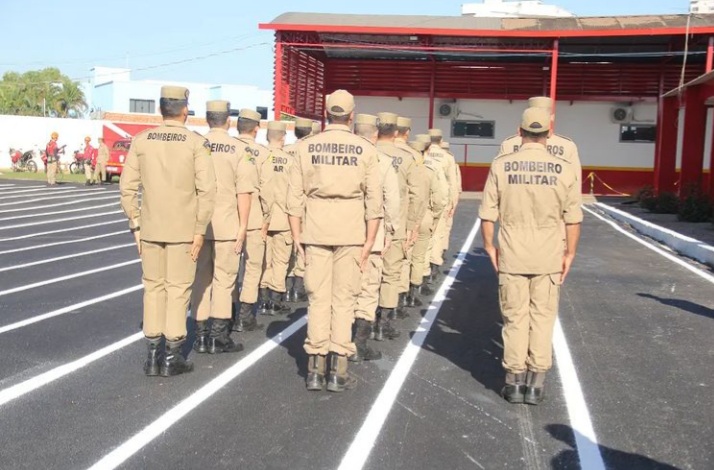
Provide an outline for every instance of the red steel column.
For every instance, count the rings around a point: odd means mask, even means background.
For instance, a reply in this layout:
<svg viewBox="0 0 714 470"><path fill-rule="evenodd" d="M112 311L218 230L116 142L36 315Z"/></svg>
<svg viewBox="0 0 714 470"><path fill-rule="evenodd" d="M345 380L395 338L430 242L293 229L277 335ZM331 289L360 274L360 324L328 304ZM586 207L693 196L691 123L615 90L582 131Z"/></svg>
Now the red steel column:
<svg viewBox="0 0 714 470"><path fill-rule="evenodd" d="M557 95L557 79L558 71L559 49L559 40L555 39L553 43L551 70L550 89L550 97L552 101L552 111L554 117L555 115Z"/></svg>
<svg viewBox="0 0 714 470"><path fill-rule="evenodd" d="M709 37L708 42L707 52L706 59L706 72L711 72L713 67L714 61L714 37Z"/></svg>
<svg viewBox="0 0 714 470"><path fill-rule="evenodd" d="M700 185L702 182L702 169L707 116L707 111L705 105L700 93L700 87L694 86L686 90L684 129L681 172L679 190L681 196L686 196L691 185Z"/></svg>
<svg viewBox="0 0 714 470"><path fill-rule="evenodd" d="M434 124L434 116L435 94L435 68L436 68L434 59L432 58L430 77L429 103L429 114L428 127L429 129L433 128Z"/></svg>
<svg viewBox="0 0 714 470"><path fill-rule="evenodd" d="M280 120L281 116L283 93L283 45L278 32L276 35L275 60L275 64L274 71L275 75L274 80L275 93L274 102L274 120Z"/></svg>
<svg viewBox="0 0 714 470"><path fill-rule="evenodd" d="M674 97L668 98L660 98L658 107L657 124L657 136L655 152L654 173L654 179L653 184L656 192L659 194L663 192L672 192L675 190L676 178L676 158L677 146L679 109L678 102L678 98Z"/></svg>

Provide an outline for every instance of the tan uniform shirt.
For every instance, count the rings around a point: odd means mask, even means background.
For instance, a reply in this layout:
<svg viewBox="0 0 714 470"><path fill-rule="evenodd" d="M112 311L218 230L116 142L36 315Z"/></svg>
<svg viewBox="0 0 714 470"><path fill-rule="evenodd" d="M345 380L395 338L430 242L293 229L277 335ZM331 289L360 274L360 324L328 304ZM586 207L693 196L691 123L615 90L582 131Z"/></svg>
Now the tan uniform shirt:
<svg viewBox="0 0 714 470"><path fill-rule="evenodd" d="M547 151L553 155L564 159L573 165L579 182L582 180L582 169L577 146L571 139L557 134L554 134L547 139ZM518 135L513 135L502 142L498 156L516 152L520 149L522 138Z"/></svg>
<svg viewBox="0 0 714 470"><path fill-rule="evenodd" d="M452 155L448 153L438 145L432 144L427 151L427 155L441 164L448 187L448 200L450 205L458 199L458 194L455 165L456 166L455 160Z"/></svg>
<svg viewBox="0 0 714 470"><path fill-rule="evenodd" d="M412 230L417 228L425 213L428 194L424 182L424 174L419 171L417 164L412 154L399 148L393 143L385 141L378 141L376 145L379 151L390 157L393 165L398 172L401 204L399 223L399 229L395 234L395 240L401 240L406 239L407 230Z"/></svg>
<svg viewBox="0 0 714 470"><path fill-rule="evenodd" d="M211 146L211 154L216 180L216 199L214 213L206 233L206 238L210 240L236 240L240 224L238 213L238 194L257 193L259 184L257 172L254 161L245 157L241 149L241 142L230 136L225 129L212 129L205 135Z"/></svg>
<svg viewBox="0 0 714 470"><path fill-rule="evenodd" d="M461 170L460 165L456 163L456 159L454 155L451 151L444 149L454 160L454 173L456 184L457 200L459 196L463 191L462 182Z"/></svg>
<svg viewBox="0 0 714 470"><path fill-rule="evenodd" d="M121 205L128 218L131 228L141 227L141 240L171 243L187 243L193 240L194 235L204 235L214 210L216 182L210 155L210 144L203 136L189 130L181 122L166 120L161 126L141 132L134 137L126 159L120 182ZM139 207L138 192L142 187L142 201Z"/></svg>
<svg viewBox="0 0 714 470"><path fill-rule="evenodd" d="M429 202L432 213L439 215L449 204L449 187L444 173L442 164L428 154L425 154L422 166L427 173L430 184L430 195Z"/></svg>
<svg viewBox="0 0 714 470"><path fill-rule="evenodd" d="M277 146L269 145L270 155L269 159L273 174L268 189L272 194L270 198L272 200L271 219L269 229L271 231L286 231L290 230L287 212L288 176L289 167L295 158Z"/></svg>
<svg viewBox="0 0 714 470"><path fill-rule="evenodd" d="M97 163L104 164L108 163L109 159L110 153L108 146L103 143L99 145L98 150L97 159Z"/></svg>
<svg viewBox="0 0 714 470"><path fill-rule="evenodd" d="M240 136L236 139L243 145L243 152L245 157L253 160L258 173L259 183L259 191L253 193L247 230L254 230L261 229L264 223L270 223L270 211L272 204L270 197L271 193L268 189L269 182L272 176L272 166L270 165L269 158L270 153L267 147L257 143L253 137L245 134Z"/></svg>
<svg viewBox="0 0 714 470"><path fill-rule="evenodd" d="M302 244L337 246L364 245L366 238L366 221L383 217L383 199L376 148L368 141L351 133L349 127L344 125L328 125L324 132L307 138L299 143L295 161L289 170L288 215L304 218Z"/></svg>
<svg viewBox="0 0 714 470"><path fill-rule="evenodd" d="M552 274L561 272L564 252L562 224L578 224L584 217L581 208L582 196L573 165L561 157L551 155L544 146L536 143L524 144L518 152L497 157L492 164L484 191L483 201L478 214L481 219L500 223L499 234L499 272L511 274Z"/></svg>
<svg viewBox="0 0 714 470"><path fill-rule="evenodd" d="M384 217L382 223L380 223L375 243L371 252L381 252L384 248L386 235L395 240L395 232L400 230L399 224L401 216L401 210L400 189L398 173L393 164L392 157L380 152L378 155L378 159L380 175L380 180L383 190L383 199Z"/></svg>

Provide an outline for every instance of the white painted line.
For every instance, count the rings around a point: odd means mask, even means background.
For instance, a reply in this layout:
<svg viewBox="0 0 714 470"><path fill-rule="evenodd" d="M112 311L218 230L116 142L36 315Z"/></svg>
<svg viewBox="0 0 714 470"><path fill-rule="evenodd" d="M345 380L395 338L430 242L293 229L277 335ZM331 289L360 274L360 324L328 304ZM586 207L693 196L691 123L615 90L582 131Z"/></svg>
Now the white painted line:
<svg viewBox="0 0 714 470"><path fill-rule="evenodd" d="M11 187L16 186L16 184L0 184L0 188Z"/></svg>
<svg viewBox="0 0 714 470"><path fill-rule="evenodd" d="M143 285L139 284L132 287L94 298L65 307L46 313L38 315L0 327L0 334L15 330L20 328L26 326L55 317L69 313L76 313L76 311L85 307L96 304L122 296L134 292L138 291L143 289Z"/></svg>
<svg viewBox="0 0 714 470"><path fill-rule="evenodd" d="M108 454L92 466L89 470L110 470L119 466L189 413L195 409L230 382L256 363L279 345L298 331L306 324L306 317L302 316L282 331L264 343L259 347L165 413L138 433Z"/></svg>
<svg viewBox="0 0 714 470"><path fill-rule="evenodd" d="M594 430L588 409L572 358L559 318L556 319L553 337L553 345L556 357L557 367L563 388L563 392L575 440L581 470L606 470L599 448L597 437Z"/></svg>
<svg viewBox="0 0 714 470"><path fill-rule="evenodd" d="M31 197L42 196L34 199L29 199L21 201L4 202L0 204L0 206L5 206L30 203L35 202L43 202L52 201L64 198L73 197L79 197L79 193L85 193L105 194L111 192L109 191L94 189L73 189L54 193L42 194L32 194ZM10 195L12 196L2 197L2 200L23 198L31 195ZM102 191L100 193L96 191ZM117 193L119 191L113 191Z"/></svg>
<svg viewBox="0 0 714 470"><path fill-rule="evenodd" d="M117 205L120 203L117 200L116 202L94 206L82 207L77 208L73 209L69 209L60 211L40 213L36 214L27 214L23 215L0 218L0 222L4 221L30 218L47 216L52 215L63 214L77 212L84 212L96 209L104 208Z"/></svg>
<svg viewBox="0 0 714 470"><path fill-rule="evenodd" d="M607 219L601 215L584 206L583 207L584 210L610 225L618 231L623 234L642 245L655 252L704 279L714 284L714 276L706 272L701 270L666 251L648 242L625 230L615 222Z"/></svg>
<svg viewBox="0 0 714 470"><path fill-rule="evenodd" d="M134 264L140 263L141 259L135 259L129 261L81 272L38 282L0 291L0 297L3 296L32 289L65 281L98 273L120 268Z"/></svg>
<svg viewBox="0 0 714 470"><path fill-rule="evenodd" d="M67 201L61 201L56 204L49 204L37 206L13 208L14 209L6 209L0 210L2 214L6 213L23 212L49 208L66 207L76 204L83 204L85 203L113 199L118 201L118 196L114 194L110 195L106 193L97 193L102 197L89 196L83 199L78 199ZM80 196L71 196L75 198ZM44 198L43 201L47 201Z"/></svg>
<svg viewBox="0 0 714 470"><path fill-rule="evenodd" d="M339 470L359 470L363 468L374 446L376 440L418 354L422 349L423 344L446 298L446 294L451 287L481 226L481 220L477 219L448 274L441 285L420 324L395 366L361 427L339 466Z"/></svg>
<svg viewBox="0 0 714 470"><path fill-rule="evenodd" d="M42 188L46 188L46 185L28 186L18 186L13 184L11 185L0 185L0 191L7 191L19 189L27 189Z"/></svg>
<svg viewBox="0 0 714 470"><path fill-rule="evenodd" d="M0 268L0 272L4 272L9 271L26 268L39 265L70 259L79 258L77 257L87 256L129 247L135 247L137 243L129 243L125 244L113 246L77 253L37 261L6 267Z"/></svg>
<svg viewBox="0 0 714 470"><path fill-rule="evenodd" d="M93 362L143 338L143 333L139 332L107 346L95 352L74 361L55 368L25 381L0 391L0 406L61 378L90 364Z"/></svg>
<svg viewBox="0 0 714 470"><path fill-rule="evenodd" d="M126 223L126 219L119 219L117 220L73 227L65 229L60 229L49 231L33 233L24 235L0 239L0 242L12 241L17 240L37 237L47 235L67 232L81 230L86 228L90 228L102 226L119 223Z"/></svg>
<svg viewBox="0 0 714 470"><path fill-rule="evenodd" d="M111 233L71 240L50 243L30 246L26 246L21 248L0 251L0 255L20 252L68 244L80 243L82 242L104 238L125 234L123 235L129 234L129 230L121 230L123 231L111 232Z"/></svg>
<svg viewBox="0 0 714 470"><path fill-rule="evenodd" d="M49 193L52 192L62 192L75 188L71 186L66 187L57 187L53 188L47 187L41 187L38 189L22 189L18 187L16 188L11 188L14 190L7 192L3 192L1 196L20 194L24 194L28 193L44 191Z"/></svg>
<svg viewBox="0 0 714 470"><path fill-rule="evenodd" d="M83 216L73 217L64 218L38 222L33 222L24 224L20 224L0 227L0 231L42 225L72 221L98 217L123 213L123 210L116 210L107 212L92 214L88 214Z"/></svg>

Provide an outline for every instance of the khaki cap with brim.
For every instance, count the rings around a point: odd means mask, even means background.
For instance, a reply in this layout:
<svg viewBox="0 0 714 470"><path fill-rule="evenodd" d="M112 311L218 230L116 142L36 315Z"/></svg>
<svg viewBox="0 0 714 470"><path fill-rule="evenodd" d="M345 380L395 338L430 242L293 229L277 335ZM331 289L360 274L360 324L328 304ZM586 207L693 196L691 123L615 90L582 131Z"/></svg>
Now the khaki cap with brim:
<svg viewBox="0 0 714 470"><path fill-rule="evenodd" d="M307 128L311 129L313 125L313 121L311 119L301 118L297 118L295 121L295 127L298 128Z"/></svg>
<svg viewBox="0 0 714 470"><path fill-rule="evenodd" d="M420 141L409 141L408 144L415 150L422 152L426 150L427 146L428 145L424 142Z"/></svg>
<svg viewBox="0 0 714 470"><path fill-rule="evenodd" d="M239 114L239 118L242 119L247 119L260 122L262 117L261 114L256 111L249 109L245 108L240 110Z"/></svg>
<svg viewBox="0 0 714 470"><path fill-rule="evenodd" d="M362 124L376 126L378 121L378 117L373 115L365 114L357 114L355 117L355 123L358 124Z"/></svg>
<svg viewBox="0 0 714 470"><path fill-rule="evenodd" d="M187 88L178 86L162 86L160 98L183 100L188 100L189 96L189 91Z"/></svg>
<svg viewBox="0 0 714 470"><path fill-rule="evenodd" d="M398 117L397 122L397 126L401 128L411 128L412 122L413 121L409 118L403 117Z"/></svg>
<svg viewBox="0 0 714 470"><path fill-rule="evenodd" d="M443 149L447 149L447 151L450 147L450 146L449 142L442 141L440 144L440 147Z"/></svg>
<svg viewBox="0 0 714 470"><path fill-rule="evenodd" d="M550 114L546 109L540 108L532 107L525 110L522 116L521 129L534 133L541 133L549 131L550 125Z"/></svg>
<svg viewBox="0 0 714 470"><path fill-rule="evenodd" d="M379 124L384 125L397 125L398 120L399 116L397 114L388 112L377 113L377 117L379 121Z"/></svg>
<svg viewBox="0 0 714 470"><path fill-rule="evenodd" d="M267 124L267 130L286 132L287 128L287 123L282 121L269 121Z"/></svg>
<svg viewBox="0 0 714 470"><path fill-rule="evenodd" d="M428 130L428 135L432 137L442 137L443 135L443 133L441 129L433 128Z"/></svg>
<svg viewBox="0 0 714 470"><path fill-rule="evenodd" d="M542 96L537 97L533 97L529 98L528 103L528 108L541 108L551 110L553 102L551 98Z"/></svg>
<svg viewBox="0 0 714 470"><path fill-rule="evenodd" d="M206 111L209 112L224 113L228 113L230 109L230 102L223 100L213 100L207 102L206 107Z"/></svg>
<svg viewBox="0 0 714 470"><path fill-rule="evenodd" d="M355 105L354 96L345 90L337 90L328 96L326 103L327 112L332 115L337 116L346 116L353 112Z"/></svg>
<svg viewBox="0 0 714 470"><path fill-rule="evenodd" d="M430 135L426 134L419 134L415 136L416 141L423 142L429 144L431 143L431 139Z"/></svg>

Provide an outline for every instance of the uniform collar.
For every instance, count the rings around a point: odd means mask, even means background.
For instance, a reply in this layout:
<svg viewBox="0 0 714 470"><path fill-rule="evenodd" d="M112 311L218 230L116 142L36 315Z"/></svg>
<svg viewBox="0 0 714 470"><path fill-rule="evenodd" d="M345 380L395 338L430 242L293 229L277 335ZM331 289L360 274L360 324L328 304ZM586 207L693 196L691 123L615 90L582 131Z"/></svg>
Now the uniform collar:
<svg viewBox="0 0 714 470"><path fill-rule="evenodd" d="M249 134L239 134L239 136L238 138L242 140L255 141L255 137Z"/></svg>
<svg viewBox="0 0 714 470"><path fill-rule="evenodd" d="M170 120L166 119L168 120L164 120L164 125L171 127L186 127L184 123L174 120Z"/></svg>
<svg viewBox="0 0 714 470"><path fill-rule="evenodd" d="M221 128L211 128L209 132L213 133L217 133L228 134L228 130Z"/></svg>
<svg viewBox="0 0 714 470"><path fill-rule="evenodd" d="M406 140L400 137L396 137L394 142L396 143L400 143L405 144L408 142Z"/></svg>
<svg viewBox="0 0 714 470"><path fill-rule="evenodd" d="M342 124L329 124L325 127L325 131L336 130L351 132L351 130L349 126Z"/></svg>
<svg viewBox="0 0 714 470"><path fill-rule="evenodd" d="M268 148L273 149L281 150L285 147L277 144L271 143L269 143L268 146Z"/></svg>
<svg viewBox="0 0 714 470"><path fill-rule="evenodd" d="M545 149L546 147L545 145L537 143L526 143L521 145L521 150L528 149Z"/></svg>

